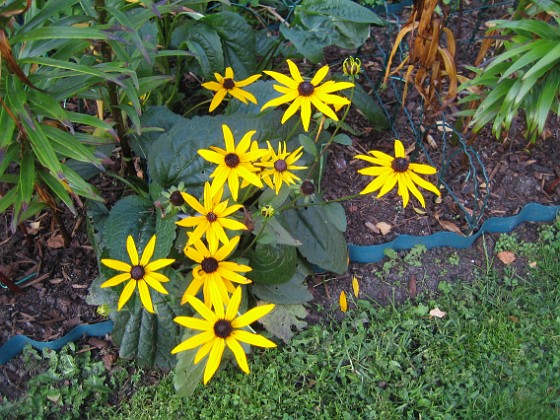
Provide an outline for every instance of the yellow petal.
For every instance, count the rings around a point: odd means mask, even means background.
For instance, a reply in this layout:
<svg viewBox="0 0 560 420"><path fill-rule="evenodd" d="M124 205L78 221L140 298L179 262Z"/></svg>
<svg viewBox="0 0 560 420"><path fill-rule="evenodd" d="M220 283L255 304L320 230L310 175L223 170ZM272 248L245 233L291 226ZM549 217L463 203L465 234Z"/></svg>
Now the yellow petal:
<svg viewBox="0 0 560 420"><path fill-rule="evenodd" d="M168 291L164 288L162 284L154 278L153 278L151 274L147 274L146 276L145 274L144 280L150 287L162 294L167 295Z"/></svg>
<svg viewBox="0 0 560 420"><path fill-rule="evenodd" d="M243 330L235 330L231 333L230 337L242 342L259 347L270 348L276 347L276 344L270 340L260 335L256 334Z"/></svg>
<svg viewBox="0 0 560 420"><path fill-rule="evenodd" d="M317 86L321 83L326 76L329 70L329 67L330 66L326 65L321 68L320 68L312 79L311 82L312 85Z"/></svg>
<svg viewBox="0 0 560 420"><path fill-rule="evenodd" d="M215 313L210 310L206 305L197 298L193 296L188 296L187 301L202 317L209 321L215 322L218 318Z"/></svg>
<svg viewBox="0 0 560 420"><path fill-rule="evenodd" d="M171 350L171 354L175 354L179 352L192 349L197 347L211 340L214 336L213 330L209 330L195 335L189 338L181 343Z"/></svg>
<svg viewBox="0 0 560 420"><path fill-rule="evenodd" d="M356 277L357 276L353 276L352 283L353 292L355 297L358 298L360 288L358 280Z"/></svg>
<svg viewBox="0 0 560 420"><path fill-rule="evenodd" d="M142 257L139 264L143 267L147 266L154 253L156 241L156 235L153 235L145 247L142 254Z"/></svg>
<svg viewBox="0 0 560 420"><path fill-rule="evenodd" d="M395 158L405 158L406 156L404 147L401 141L399 140L395 140L394 146L395 154Z"/></svg>
<svg viewBox="0 0 560 420"><path fill-rule="evenodd" d="M126 245L128 254L131 261L132 266L137 266L139 261L137 249L132 236L130 234L127 238L127 240Z"/></svg>
<svg viewBox="0 0 560 420"><path fill-rule="evenodd" d="M148 264L145 266L145 270L148 272L156 271L171 264L176 261L173 259L160 259L153 261Z"/></svg>
<svg viewBox="0 0 560 420"><path fill-rule="evenodd" d="M143 280L140 280L136 283L138 283L138 287L141 301L146 310L151 313L155 313L154 310L150 293L147 283Z"/></svg>
<svg viewBox="0 0 560 420"><path fill-rule="evenodd" d="M251 309L244 314L238 317L232 321L233 328L241 328L251 324L253 322L267 314L274 309L275 305L273 304L268 304L266 305L258 306Z"/></svg>
<svg viewBox="0 0 560 420"><path fill-rule="evenodd" d="M110 259L102 259L101 262L106 266L115 270L121 271L128 272L132 269L131 265L121 261Z"/></svg>
<svg viewBox="0 0 560 420"><path fill-rule="evenodd" d="M203 381L205 386L213 376L219 367L225 346L225 339L217 339L214 343L209 356L204 373Z"/></svg>
<svg viewBox="0 0 560 420"><path fill-rule="evenodd" d="M122 273L111 278L106 281L100 285L101 288L112 287L120 284L125 281L132 278L129 272L125 272L127 273Z"/></svg>
<svg viewBox="0 0 560 420"><path fill-rule="evenodd" d="M136 286L137 281L133 279L131 279L126 285L123 289L123 290L119 298L117 310L119 310L120 311L130 298L134 291Z"/></svg>
<svg viewBox="0 0 560 420"><path fill-rule="evenodd" d="M238 312L241 301L242 295L242 291L241 287L237 287L231 298L225 314L225 319L228 320L232 321L236 316Z"/></svg>
<svg viewBox="0 0 560 420"><path fill-rule="evenodd" d="M242 347L239 342L230 336L226 338L226 343L233 353L239 366L241 370L247 374L251 373L250 372L248 364L246 355Z"/></svg>
<svg viewBox="0 0 560 420"><path fill-rule="evenodd" d="M343 291L341 291L339 298L339 303L340 309L343 313L347 312L348 308L346 293Z"/></svg>

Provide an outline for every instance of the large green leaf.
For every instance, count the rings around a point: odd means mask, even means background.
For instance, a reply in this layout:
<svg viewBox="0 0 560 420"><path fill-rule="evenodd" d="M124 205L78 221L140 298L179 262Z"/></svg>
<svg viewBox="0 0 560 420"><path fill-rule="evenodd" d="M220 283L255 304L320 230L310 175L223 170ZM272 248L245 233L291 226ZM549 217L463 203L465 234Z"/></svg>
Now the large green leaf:
<svg viewBox="0 0 560 420"><path fill-rule="evenodd" d="M105 222L103 235L104 245L109 250L109 258L128 261L125 243L128 236L132 234L139 252L141 252L152 235L157 234L157 240L153 258L166 258L169 254L175 235L175 225L172 219L162 219L160 211L156 209L150 200L137 196L128 196L118 201L112 208L109 216Z"/></svg>
<svg viewBox="0 0 560 420"><path fill-rule="evenodd" d="M312 300L313 297L305 283L306 277L312 273L303 262L298 261L294 275L288 282L280 284L260 284L256 283L251 286L251 292L261 300L278 304L301 304Z"/></svg>
<svg viewBox="0 0 560 420"><path fill-rule="evenodd" d="M175 358L170 352L177 343L180 332L179 326L172 321L177 314L172 306L167 302L162 300L154 302L157 308L157 315L151 314L144 309L137 294L134 294L131 299L135 299L134 304L128 303L127 308L133 307L132 310L121 310L116 316L114 329L112 333L112 338L116 345L120 346L119 355L124 358L135 358L142 365L151 367L156 366L166 368L172 368L175 364ZM151 293L153 298L155 293Z"/></svg>
<svg viewBox="0 0 560 420"><path fill-rule="evenodd" d="M215 29L203 22L197 21L188 21L180 26L173 32L172 39L172 45L179 49L185 44L189 51L195 54L196 59L201 68L203 76L207 79L212 79L214 72L222 73L225 67L224 62L224 56L220 37Z"/></svg>
<svg viewBox="0 0 560 420"><path fill-rule="evenodd" d="M194 349L177 353L177 364L174 371L174 386L178 397L186 398L191 396L194 392L196 388L201 382L206 364L202 361L197 364L194 364L194 359L198 349ZM189 329L185 329L183 336L181 338L181 342L186 340L199 332L199 331Z"/></svg>
<svg viewBox="0 0 560 420"><path fill-rule="evenodd" d="M333 203L323 206L318 205L286 210L284 214L293 237L299 240L303 244L298 249L303 256L311 263L317 265L320 269L336 273L341 274L347 271L348 258L346 242L342 231L337 228L342 226L342 222L336 221L331 221L332 214L341 214L337 211L328 211L323 207L330 206L338 203Z"/></svg>
<svg viewBox="0 0 560 420"><path fill-rule="evenodd" d="M295 8L293 24L288 28L282 25L280 31L284 37L293 43L298 51L311 61L316 63L323 60L323 48L333 45L347 49L355 49L359 47L368 39L370 32L370 24L383 25L383 21L372 11L349 0L305 0Z"/></svg>
<svg viewBox="0 0 560 420"><path fill-rule="evenodd" d="M244 79L256 73L256 47L254 31L241 15L237 13L227 12L212 14L205 17L201 21L213 28L217 32L221 39L225 63L226 66L230 66L235 70L236 79Z"/></svg>
<svg viewBox="0 0 560 420"><path fill-rule="evenodd" d="M292 246L282 245L269 245L257 244L254 250L249 251L246 256L249 260L249 266L253 269L245 275L256 283L263 284L279 284L284 283L290 280L296 272L297 260L297 255L296 248Z"/></svg>

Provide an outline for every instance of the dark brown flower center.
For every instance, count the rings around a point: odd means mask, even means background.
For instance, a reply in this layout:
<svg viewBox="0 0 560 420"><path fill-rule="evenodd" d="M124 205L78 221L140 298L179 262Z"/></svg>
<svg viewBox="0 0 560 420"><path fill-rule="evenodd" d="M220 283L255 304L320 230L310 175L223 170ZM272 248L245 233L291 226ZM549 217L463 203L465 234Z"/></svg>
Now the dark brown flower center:
<svg viewBox="0 0 560 420"><path fill-rule="evenodd" d="M175 206L182 206L185 202L185 201L180 191L173 191L175 192L171 193L169 200L171 204L172 204Z"/></svg>
<svg viewBox="0 0 560 420"><path fill-rule="evenodd" d="M206 217L209 222L212 223L216 221L217 221L218 217L215 213L211 212L207 213Z"/></svg>
<svg viewBox="0 0 560 420"><path fill-rule="evenodd" d="M307 180L302 183L300 188L302 193L305 195L312 195L315 191L315 187L313 183Z"/></svg>
<svg viewBox="0 0 560 420"><path fill-rule="evenodd" d="M201 267L204 272L208 274L217 271L219 264L217 260L215 258L211 257L207 257L203 259L201 263Z"/></svg>
<svg viewBox="0 0 560 420"><path fill-rule="evenodd" d="M409 162L407 158L395 158L392 163L391 166L394 171L400 173L406 172L407 171L409 166Z"/></svg>
<svg viewBox="0 0 560 420"><path fill-rule="evenodd" d="M309 82L305 81L301 82L298 86L298 91L300 95L305 97L310 96L313 94L315 86Z"/></svg>
<svg viewBox="0 0 560 420"><path fill-rule="evenodd" d="M140 265L137 265L133 266L130 273L131 277L135 280L140 280L144 278L145 272L144 267Z"/></svg>
<svg viewBox="0 0 560 420"><path fill-rule="evenodd" d="M235 83L233 79L229 78L225 78L223 81L223 86L226 90L230 90L234 88L235 87Z"/></svg>
<svg viewBox="0 0 560 420"><path fill-rule="evenodd" d="M225 157L224 159L226 164L229 168L235 168L240 162L239 156L237 154L233 153L228 153Z"/></svg>
<svg viewBox="0 0 560 420"><path fill-rule="evenodd" d="M279 159L275 161L274 166L275 170L279 172L283 172L287 170L288 168L287 162L286 161L282 159Z"/></svg>
<svg viewBox="0 0 560 420"><path fill-rule="evenodd" d="M221 319L214 324L214 331L216 336L224 339L228 337L229 337L233 330L233 328L230 321L229 321Z"/></svg>

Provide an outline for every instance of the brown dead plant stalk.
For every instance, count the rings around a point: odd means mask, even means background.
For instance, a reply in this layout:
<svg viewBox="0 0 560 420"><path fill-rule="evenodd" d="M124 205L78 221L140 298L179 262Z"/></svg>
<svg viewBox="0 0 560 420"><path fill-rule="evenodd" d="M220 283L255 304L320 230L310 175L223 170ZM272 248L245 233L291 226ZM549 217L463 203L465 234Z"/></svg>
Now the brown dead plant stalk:
<svg viewBox="0 0 560 420"><path fill-rule="evenodd" d="M395 40L388 62L383 82L385 85L390 75L400 74L406 65L406 70L404 78L405 86L402 99L403 105L407 95L409 83L414 83L415 88L425 101L425 109L436 115L455 100L457 93L458 78L456 69L455 58L456 45L454 36L450 29L445 26L445 19L435 11L439 0L415 0L411 16L405 25L399 32ZM397 67L391 71L391 65L395 55L402 41L408 34L409 53ZM446 47L442 45L445 37Z"/></svg>

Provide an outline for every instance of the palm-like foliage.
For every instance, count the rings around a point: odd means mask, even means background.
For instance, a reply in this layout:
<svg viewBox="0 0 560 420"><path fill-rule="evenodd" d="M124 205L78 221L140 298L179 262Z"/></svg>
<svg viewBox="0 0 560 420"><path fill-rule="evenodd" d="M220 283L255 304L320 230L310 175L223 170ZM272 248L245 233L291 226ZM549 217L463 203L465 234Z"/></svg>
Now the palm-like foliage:
<svg viewBox="0 0 560 420"><path fill-rule="evenodd" d="M520 111L524 111L527 129L525 136L533 142L543 131L550 112L560 114L560 0L547 0L525 4L522 12L512 20L498 20L489 22L490 29L487 33L487 39L483 44L479 60L484 56L493 42L500 42L500 53L483 68L469 68L477 73L476 77L463 85L461 89L468 89L470 93L461 102L478 104L477 109L464 111L459 114L472 116L471 125L475 133L493 120L492 130L495 136L499 138L504 128L507 132Z"/></svg>

